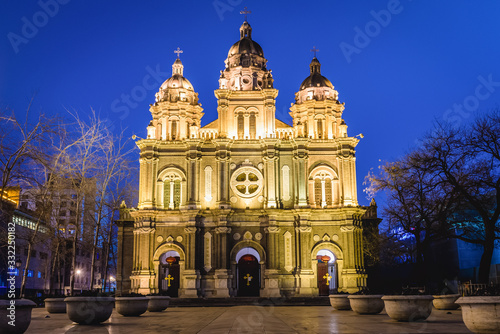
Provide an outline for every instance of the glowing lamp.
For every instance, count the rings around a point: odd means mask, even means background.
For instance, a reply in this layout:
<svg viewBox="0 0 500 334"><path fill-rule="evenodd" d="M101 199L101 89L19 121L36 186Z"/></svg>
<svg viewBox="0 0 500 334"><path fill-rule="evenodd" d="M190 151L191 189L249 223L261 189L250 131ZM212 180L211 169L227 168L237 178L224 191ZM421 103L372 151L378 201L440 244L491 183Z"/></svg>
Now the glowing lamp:
<svg viewBox="0 0 500 334"><path fill-rule="evenodd" d="M171 256L167 258L166 257L166 262L170 264L174 263L175 261L176 263L176 258Z"/></svg>
<svg viewBox="0 0 500 334"><path fill-rule="evenodd" d="M321 256L321 260L325 263L328 263L330 261L330 257L326 255L322 255L324 256Z"/></svg>

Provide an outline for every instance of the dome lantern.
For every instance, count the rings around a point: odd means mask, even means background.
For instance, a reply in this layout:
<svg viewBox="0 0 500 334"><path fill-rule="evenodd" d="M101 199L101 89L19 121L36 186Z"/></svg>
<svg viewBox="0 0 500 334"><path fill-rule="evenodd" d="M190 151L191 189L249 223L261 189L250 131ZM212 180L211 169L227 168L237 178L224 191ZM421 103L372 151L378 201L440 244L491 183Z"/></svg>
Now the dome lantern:
<svg viewBox="0 0 500 334"><path fill-rule="evenodd" d="M247 21L244 21L240 28L240 40L244 38L248 38L251 39L252 28L251 27Z"/></svg>

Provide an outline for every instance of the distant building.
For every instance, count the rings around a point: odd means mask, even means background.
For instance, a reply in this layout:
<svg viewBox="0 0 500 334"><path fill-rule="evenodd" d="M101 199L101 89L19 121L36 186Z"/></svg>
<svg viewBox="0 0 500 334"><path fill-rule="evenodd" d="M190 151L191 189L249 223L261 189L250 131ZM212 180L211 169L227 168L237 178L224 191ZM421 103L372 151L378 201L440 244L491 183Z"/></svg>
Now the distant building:
<svg viewBox="0 0 500 334"><path fill-rule="evenodd" d="M28 240L31 238L36 227L37 221L36 213L28 208L19 206L20 191L20 187L13 187L7 189L2 199L2 217L1 228L7 227L9 221L14 223L16 228L15 241L16 260L21 262L20 268L15 271L16 281L16 287L20 287L25 266L28 254ZM24 292L28 295L35 295L40 294L47 290L50 274L51 244L51 229L45 221L40 221L36 238L31 251L31 258L27 275L27 279ZM0 274L0 294L4 293L7 286L7 279L10 275L7 271L7 264L1 266ZM7 257L1 256L5 259Z"/></svg>

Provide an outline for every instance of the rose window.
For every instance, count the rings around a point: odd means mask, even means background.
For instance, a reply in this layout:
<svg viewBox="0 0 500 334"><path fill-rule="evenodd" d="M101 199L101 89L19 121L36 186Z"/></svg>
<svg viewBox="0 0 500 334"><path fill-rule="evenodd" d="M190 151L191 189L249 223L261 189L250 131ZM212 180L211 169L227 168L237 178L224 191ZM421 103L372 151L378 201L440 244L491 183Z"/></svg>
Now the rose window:
<svg viewBox="0 0 500 334"><path fill-rule="evenodd" d="M231 179L231 186L234 192L239 196L248 198L256 196L262 189L263 179L262 175L259 170L253 167L243 167L236 170Z"/></svg>

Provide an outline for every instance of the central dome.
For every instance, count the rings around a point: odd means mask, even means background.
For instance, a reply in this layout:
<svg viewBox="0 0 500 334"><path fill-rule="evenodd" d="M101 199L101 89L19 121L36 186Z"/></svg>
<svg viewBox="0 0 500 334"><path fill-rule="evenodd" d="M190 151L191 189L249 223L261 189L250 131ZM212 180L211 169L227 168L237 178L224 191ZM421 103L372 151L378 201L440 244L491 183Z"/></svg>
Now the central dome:
<svg viewBox="0 0 500 334"><path fill-rule="evenodd" d="M261 46L256 42L252 40L251 35L252 29L249 23L245 21L240 28L240 40L234 44L230 49L228 53L228 58L237 54L252 54L257 55L261 57L264 57L263 51Z"/></svg>

